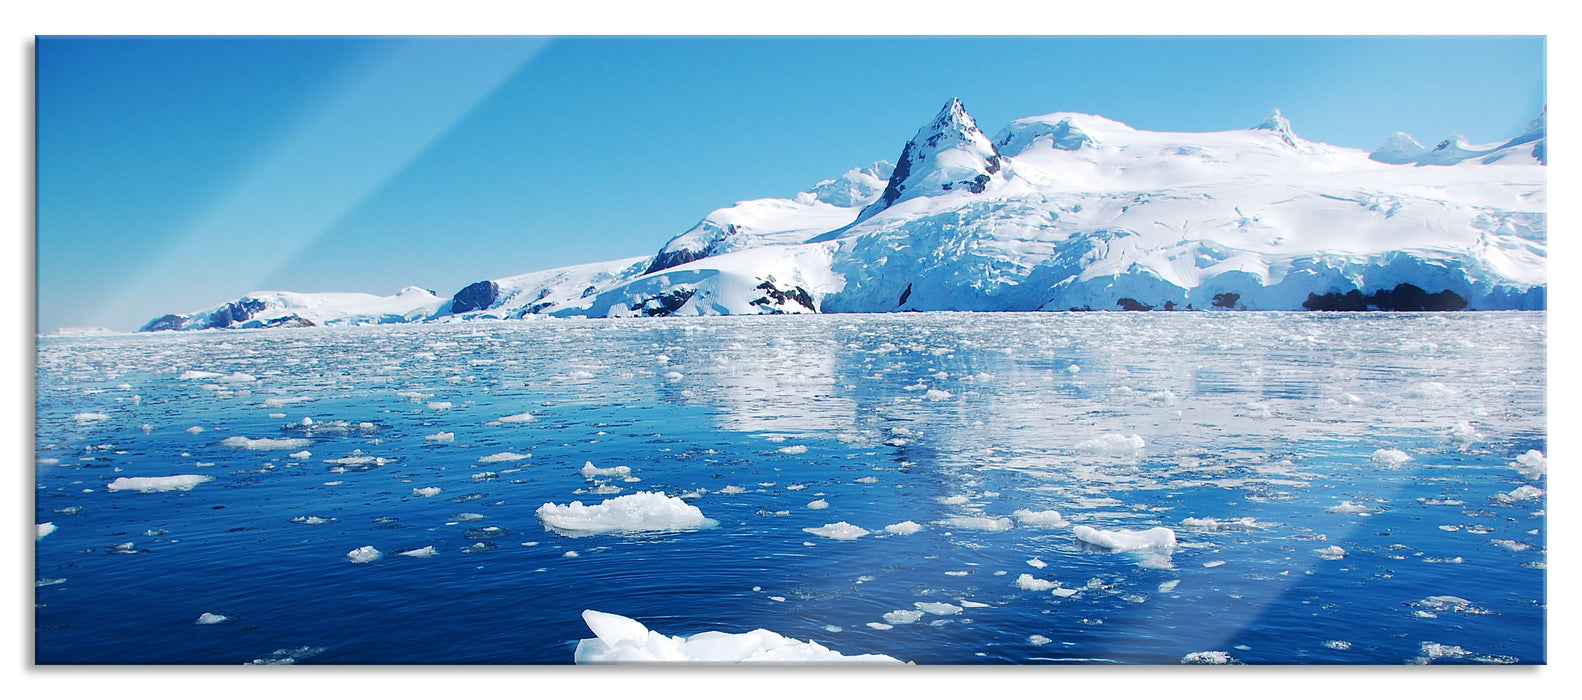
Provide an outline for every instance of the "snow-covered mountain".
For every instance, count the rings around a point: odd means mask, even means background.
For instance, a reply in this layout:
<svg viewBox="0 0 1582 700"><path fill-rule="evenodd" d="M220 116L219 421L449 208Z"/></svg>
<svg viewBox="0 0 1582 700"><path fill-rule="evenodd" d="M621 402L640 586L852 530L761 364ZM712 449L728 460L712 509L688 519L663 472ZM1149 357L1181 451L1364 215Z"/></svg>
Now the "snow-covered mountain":
<svg viewBox="0 0 1582 700"><path fill-rule="evenodd" d="M933 310L1420 309L1543 309L1547 255L1546 114L1507 142L1478 146L1453 136L1430 150L1398 132L1372 153L1303 140L1277 109L1252 129L1209 133L1149 132L1091 114L1057 113L1015 120L990 140L958 100L952 100L905 145L895 166L878 161L789 198L748 200L713 212L648 256L561 268L474 283L446 299L412 286L395 295L258 293L204 312L155 318L142 330L439 321L543 315L591 317Z"/></svg>

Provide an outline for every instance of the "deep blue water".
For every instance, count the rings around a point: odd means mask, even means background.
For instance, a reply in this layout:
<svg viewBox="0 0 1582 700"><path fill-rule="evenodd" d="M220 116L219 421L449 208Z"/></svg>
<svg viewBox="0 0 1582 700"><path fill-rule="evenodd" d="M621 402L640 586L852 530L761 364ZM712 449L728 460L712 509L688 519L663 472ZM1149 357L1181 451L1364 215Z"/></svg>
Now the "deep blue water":
<svg viewBox="0 0 1582 700"><path fill-rule="evenodd" d="M517 322L38 339L36 520L59 528L36 542L35 657L38 664L233 664L287 657L313 664L569 664L585 608L621 614L671 635L764 628L850 654L881 653L924 664L1176 663L1192 652L1223 651L1243 663L1544 663L1546 477L1519 472L1516 457L1546 447L1543 313L1443 314L1194 313L942 314ZM706 530L572 537L546 530L534 514L543 503L596 502L641 490L682 497L719 524ZM1078 542L1070 526L982 531L941 523L952 516L1012 517L1017 509L1057 510L1072 524L1111 530L1172 527L1179 543L1170 551L1112 552ZM117 477L212 476L185 492L108 491ZM972 603L957 613L886 623L919 602ZM232 437L309 439L306 448L246 449L222 442ZM872 532L846 542L803 531L842 521ZM629 467L636 481L583 477L584 463ZM1024 573L1078 592L1065 597L1013 585ZM1215 530L1182 523L1187 518L1252 523ZM1373 462L1381 448L1410 456L1396 467ZM385 556L354 564L347 553L370 545ZM886 534L886 524L919 522L916 535ZM364 469L331 461L350 456L383 458ZM519 461L479 462L501 451L532 455ZM226 617L221 624L196 624L204 612ZM428 559L396 554L432 545ZM1135 434L1142 449L1112 447ZM531 423L498 422L528 412Z"/></svg>

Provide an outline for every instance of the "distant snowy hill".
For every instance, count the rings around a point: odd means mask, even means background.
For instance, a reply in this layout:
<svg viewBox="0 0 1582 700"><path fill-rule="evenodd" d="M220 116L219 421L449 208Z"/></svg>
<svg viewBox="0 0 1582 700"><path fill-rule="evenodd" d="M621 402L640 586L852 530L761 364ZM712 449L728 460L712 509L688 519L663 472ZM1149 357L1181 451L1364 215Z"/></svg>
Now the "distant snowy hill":
<svg viewBox="0 0 1582 700"><path fill-rule="evenodd" d="M1249 130L1206 133L1149 132L1094 115L1058 113L1015 120L990 140L955 99L902 147L896 166L883 161L851 170L791 198L748 200L713 212L649 256L561 268L474 283L446 299L412 286L395 295L258 293L204 312L155 318L143 330L446 321L538 315L589 317L941 310L1069 310L1544 309L1547 259L1546 113L1507 142L1478 146L1455 135L1431 149L1398 132L1372 153L1303 140L1278 110Z"/></svg>

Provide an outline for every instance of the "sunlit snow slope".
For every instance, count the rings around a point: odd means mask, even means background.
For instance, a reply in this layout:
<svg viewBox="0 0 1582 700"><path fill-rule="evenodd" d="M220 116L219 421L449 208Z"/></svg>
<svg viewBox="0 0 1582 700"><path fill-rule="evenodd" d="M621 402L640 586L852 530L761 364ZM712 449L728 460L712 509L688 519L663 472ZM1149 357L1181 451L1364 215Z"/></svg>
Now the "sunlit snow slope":
<svg viewBox="0 0 1582 700"><path fill-rule="evenodd" d="M1545 305L1547 245L1546 115L1507 142L1478 146L1454 135L1430 150L1398 132L1372 153L1303 140L1277 110L1252 129L1209 133L1149 132L1090 114L1058 113L1015 120L989 140L958 100L953 100L904 145L896 166L881 161L823 182L789 199L756 199L717 210L646 257L562 268L475 283L445 299L411 286L396 295L257 293L209 311L156 318L144 330L296 324L351 324L523 317L532 314L597 317L930 310L1365 309L1538 309Z"/></svg>

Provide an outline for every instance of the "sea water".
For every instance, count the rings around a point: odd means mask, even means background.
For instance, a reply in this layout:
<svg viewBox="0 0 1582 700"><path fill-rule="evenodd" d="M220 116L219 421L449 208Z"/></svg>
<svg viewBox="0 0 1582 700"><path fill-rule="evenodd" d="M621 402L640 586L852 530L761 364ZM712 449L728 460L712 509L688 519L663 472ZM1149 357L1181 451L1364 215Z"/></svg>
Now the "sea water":
<svg viewBox="0 0 1582 700"><path fill-rule="evenodd" d="M628 617L666 635L768 630L848 655L881 654L922 664L1435 663L1545 662L1545 320L1542 313L1202 313L918 314L498 322L38 338L37 372L35 662L43 664L568 664L588 631L584 609ZM579 503L589 509L640 493L608 530L553 530L540 516Z"/></svg>

